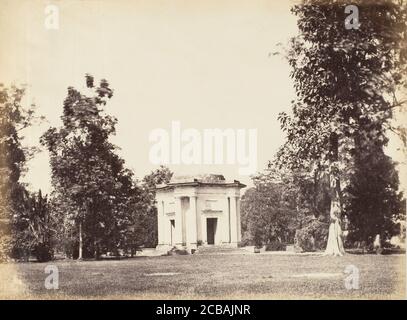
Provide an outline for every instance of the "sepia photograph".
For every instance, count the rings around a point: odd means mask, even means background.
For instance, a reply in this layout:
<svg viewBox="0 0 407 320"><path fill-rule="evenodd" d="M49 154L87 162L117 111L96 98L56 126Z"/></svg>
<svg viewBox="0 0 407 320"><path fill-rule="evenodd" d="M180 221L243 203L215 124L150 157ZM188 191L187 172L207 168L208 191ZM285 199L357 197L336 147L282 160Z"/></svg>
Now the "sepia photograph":
<svg viewBox="0 0 407 320"><path fill-rule="evenodd" d="M250 305L237 303L241 300L407 300L406 259L407 131L407 0L0 0L0 300L155 300L154 316L226 315L231 317L254 315ZM198 310L181 303L175 306L173 300L223 300L226 304L202 304Z"/></svg>

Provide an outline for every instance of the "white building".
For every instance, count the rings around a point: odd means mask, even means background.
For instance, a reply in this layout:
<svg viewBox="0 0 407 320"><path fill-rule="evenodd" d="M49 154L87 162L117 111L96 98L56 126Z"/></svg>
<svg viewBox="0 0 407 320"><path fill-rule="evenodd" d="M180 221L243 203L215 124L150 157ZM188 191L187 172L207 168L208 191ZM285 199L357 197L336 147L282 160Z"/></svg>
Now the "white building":
<svg viewBox="0 0 407 320"><path fill-rule="evenodd" d="M170 183L158 186L156 190L156 197L158 213L158 244L157 249L172 247L186 247L190 249L196 249L198 245L222 245L237 246L241 239L240 208L240 191L245 185L236 180L229 182L221 175L206 175L195 177L177 177L172 179Z"/></svg>

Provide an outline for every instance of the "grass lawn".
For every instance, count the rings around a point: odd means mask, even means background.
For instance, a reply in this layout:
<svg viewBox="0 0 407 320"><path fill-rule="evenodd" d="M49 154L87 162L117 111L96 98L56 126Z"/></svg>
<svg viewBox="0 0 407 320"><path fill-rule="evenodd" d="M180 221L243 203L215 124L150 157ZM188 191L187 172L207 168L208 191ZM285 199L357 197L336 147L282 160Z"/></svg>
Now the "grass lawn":
<svg viewBox="0 0 407 320"><path fill-rule="evenodd" d="M193 298L236 299L240 298L257 299L296 298L340 298L377 298L392 299L405 297L405 276L406 264L404 255L362 255L348 254L343 257L330 257L305 255L237 254L164 256L160 257L138 257L127 260L105 261L59 261L48 263L24 263L0 265L0 295L4 298L28 298L32 297L43 298L111 298L180 299ZM47 290L44 286L45 275L44 270L47 264L57 265L59 272L59 290ZM343 272L348 265L355 265L360 271L359 290L349 290L345 288L344 280L348 275Z"/></svg>

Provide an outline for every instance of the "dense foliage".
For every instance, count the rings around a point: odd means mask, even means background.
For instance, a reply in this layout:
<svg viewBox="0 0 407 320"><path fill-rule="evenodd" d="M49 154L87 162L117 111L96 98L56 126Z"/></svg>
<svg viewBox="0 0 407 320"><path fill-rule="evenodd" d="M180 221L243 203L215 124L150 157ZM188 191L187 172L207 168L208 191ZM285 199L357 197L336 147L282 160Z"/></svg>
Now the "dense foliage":
<svg viewBox="0 0 407 320"><path fill-rule="evenodd" d="M35 118L34 113L35 105L27 106L23 106L24 89L14 86L7 88L0 84L0 261L9 259L13 255L18 255L22 248L22 244L20 240L20 227L24 220L28 210L30 210L29 195L20 179L25 170L26 159L33 153L31 149L23 147L21 132L30 125Z"/></svg>
<svg viewBox="0 0 407 320"><path fill-rule="evenodd" d="M59 204L66 229L64 233L77 236L78 250L77 257L90 256L97 258L103 253L112 252L116 254L129 236L129 231L134 224L134 212L128 209L132 201L139 196L140 191L132 179L133 173L124 167L124 162L115 152L116 148L109 140L109 136L115 133L115 126L118 120L105 113L104 109L108 101L113 95L113 91L106 80L101 80L98 86L95 86L93 77L86 75L86 88L88 95L82 93L72 87L68 88L68 95L64 102L62 120L64 125L59 128L51 128L42 136L42 143L49 149L52 174L52 183L54 190L54 197L59 198L55 205Z"/></svg>
<svg viewBox="0 0 407 320"><path fill-rule="evenodd" d="M319 226L326 224L329 207L329 196L324 185L324 181L317 180L317 176L306 175L299 172L293 172L278 170L271 165L268 169L254 177L254 187L246 191L242 199L241 207L243 239L244 243L259 246L263 245L283 249L284 245L296 243L300 250L304 250L303 243L311 240L315 245L312 249L321 249L320 243L326 240L326 236Z"/></svg>
<svg viewBox="0 0 407 320"><path fill-rule="evenodd" d="M155 189L157 185L164 184L169 182L174 174L166 166L161 166L144 177L141 186L143 191L144 197L143 201L141 202L144 206L144 210L138 211L141 213L138 218L138 224L140 227L140 233L143 235L142 242L146 247L155 247L158 242L158 232L157 211L155 197Z"/></svg>
<svg viewBox="0 0 407 320"><path fill-rule="evenodd" d="M388 141L387 131L392 130L405 138L403 128L392 126L393 109L402 106L404 101L399 101L396 97L399 88L405 86L407 32L406 31L407 16L406 5L401 2L389 1L355 1L359 9L360 25L358 29L346 29L344 25L346 2L332 1L305 1L293 7L293 12L298 18L299 35L292 39L290 49L287 56L292 72L297 98L293 103L291 114L283 113L279 116L282 128L287 133L287 140L277 155L277 162L280 166L293 170L301 170L329 177L331 205L330 216L333 221L340 221L343 216L346 202L355 207L350 213L355 238L373 237L376 232L384 236L392 230L383 225L379 228L374 226L378 222L377 218L365 219L368 214L376 215L370 211L366 202L360 203L362 195L353 193L353 201L347 200L348 192L358 192L357 176L366 176L370 184L380 183L374 187L381 189L374 195L387 197L379 199L383 204L379 215L389 224L398 213L397 183L393 182L388 186L374 178L360 160L366 157L380 157ZM378 165L388 173L394 172L394 168L383 162ZM394 196L389 197L382 188L392 188ZM362 220L365 225L364 230L369 230L369 236L356 230L362 230ZM364 207L362 211L356 209L356 201Z"/></svg>

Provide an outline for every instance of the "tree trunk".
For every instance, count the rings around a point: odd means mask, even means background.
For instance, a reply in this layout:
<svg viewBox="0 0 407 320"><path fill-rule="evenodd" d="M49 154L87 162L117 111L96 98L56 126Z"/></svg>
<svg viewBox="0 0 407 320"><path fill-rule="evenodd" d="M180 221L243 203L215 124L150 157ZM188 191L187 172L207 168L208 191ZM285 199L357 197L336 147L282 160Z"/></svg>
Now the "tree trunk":
<svg viewBox="0 0 407 320"><path fill-rule="evenodd" d="M330 223L328 237L327 246L325 252L326 255L342 256L345 253L343 245L341 223L341 206L340 199L339 195L337 191L335 191L331 199L330 216ZM339 182L335 182L336 185Z"/></svg>
<svg viewBox="0 0 407 320"><path fill-rule="evenodd" d="M83 247L82 230L82 222L79 222L79 251L78 260L82 260L83 259L82 250L83 252Z"/></svg>
<svg viewBox="0 0 407 320"><path fill-rule="evenodd" d="M330 177L329 175L330 185L331 202L330 209L330 224L329 228L327 246L325 252L326 255L342 256L345 253L343 245L341 223L341 198L340 179L339 170L333 164L337 164L339 159L338 152L338 148L339 144L337 135L333 133L331 136L330 143L331 152L330 153Z"/></svg>
<svg viewBox="0 0 407 320"><path fill-rule="evenodd" d="M96 239L94 242L94 256L95 260L99 260L100 258L100 254L99 245Z"/></svg>

